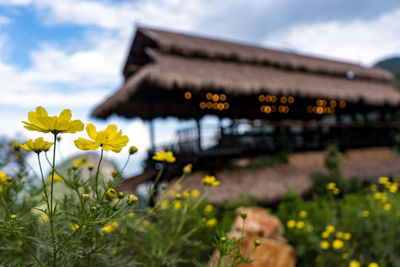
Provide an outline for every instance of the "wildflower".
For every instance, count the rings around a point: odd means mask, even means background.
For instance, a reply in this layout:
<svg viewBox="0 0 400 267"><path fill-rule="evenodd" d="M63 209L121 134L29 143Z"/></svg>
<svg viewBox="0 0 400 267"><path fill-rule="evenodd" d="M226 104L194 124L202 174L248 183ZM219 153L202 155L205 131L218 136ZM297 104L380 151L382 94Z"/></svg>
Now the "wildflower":
<svg viewBox="0 0 400 267"><path fill-rule="evenodd" d="M185 190L183 193L183 197L185 198L189 198L190 196L190 190Z"/></svg>
<svg viewBox="0 0 400 267"><path fill-rule="evenodd" d="M353 260L349 263L349 267L360 267L360 263L358 261L354 260Z"/></svg>
<svg viewBox="0 0 400 267"><path fill-rule="evenodd" d="M142 223L142 225L146 228L150 226L150 222L148 220L144 220Z"/></svg>
<svg viewBox="0 0 400 267"><path fill-rule="evenodd" d="M332 247L337 250L341 249L342 248L344 244L342 240L338 239L335 239L332 243Z"/></svg>
<svg viewBox="0 0 400 267"><path fill-rule="evenodd" d="M383 208L385 211L389 211L390 210L392 205L389 203L385 203L387 204L384 204Z"/></svg>
<svg viewBox="0 0 400 267"><path fill-rule="evenodd" d="M54 175L53 182L59 182L63 181L63 177L59 176L61 175L55 174ZM52 176L50 175L47 180L49 181L47 182L51 182L52 178Z"/></svg>
<svg viewBox="0 0 400 267"><path fill-rule="evenodd" d="M43 151L48 151L49 149L53 144L54 143L50 142L44 141L42 137L40 137L32 141L32 139L31 139L27 141L22 145L20 145L20 147L27 151L34 151L35 153L39 153Z"/></svg>
<svg viewBox="0 0 400 267"><path fill-rule="evenodd" d="M203 181L203 183L204 185L217 186L221 183L220 182L216 180L215 176L205 176L202 181Z"/></svg>
<svg viewBox="0 0 400 267"><path fill-rule="evenodd" d="M208 214L212 212L213 208L214 207L210 204L207 204L204 209L203 213L206 214Z"/></svg>
<svg viewBox="0 0 400 267"><path fill-rule="evenodd" d="M257 247L261 245L261 242L257 239L255 240L254 241L254 246Z"/></svg>
<svg viewBox="0 0 400 267"><path fill-rule="evenodd" d="M89 199L90 195L89 197L89 194L82 194L82 199L85 200Z"/></svg>
<svg viewBox="0 0 400 267"><path fill-rule="evenodd" d="M345 260L349 257L349 254L345 252L345 253L342 254L341 257L344 261Z"/></svg>
<svg viewBox="0 0 400 267"><path fill-rule="evenodd" d="M17 216L14 214L10 216L11 221L12 220L16 220Z"/></svg>
<svg viewBox="0 0 400 267"><path fill-rule="evenodd" d="M320 243L320 247L324 250L325 250L329 249L330 246L328 242L326 241L321 241Z"/></svg>
<svg viewBox="0 0 400 267"><path fill-rule="evenodd" d="M372 262L368 264L368 267L379 267L379 266L376 262Z"/></svg>
<svg viewBox="0 0 400 267"><path fill-rule="evenodd" d="M336 188L336 184L333 182L331 182L327 184L327 189L330 190L334 190L332 189Z"/></svg>
<svg viewBox="0 0 400 267"><path fill-rule="evenodd" d="M381 202L384 203L387 201L387 195L386 194L382 194L381 198Z"/></svg>
<svg viewBox="0 0 400 267"><path fill-rule="evenodd" d="M296 228L301 229L304 227L304 222L302 221L298 221L296 224Z"/></svg>
<svg viewBox="0 0 400 267"><path fill-rule="evenodd" d="M390 185L389 190L390 192L394 194L395 193L398 191L398 183L394 183Z"/></svg>
<svg viewBox="0 0 400 267"><path fill-rule="evenodd" d="M192 198L198 198L199 196L199 191L195 189L191 191L191 194Z"/></svg>
<svg viewBox="0 0 400 267"><path fill-rule="evenodd" d="M116 192L115 189L111 188L109 188L108 190L107 188L106 195L107 197L111 199L112 199L116 196Z"/></svg>
<svg viewBox="0 0 400 267"><path fill-rule="evenodd" d="M381 184L385 184L389 182L389 178L387 177L379 177L378 183L379 182Z"/></svg>
<svg viewBox="0 0 400 267"><path fill-rule="evenodd" d="M78 131L82 131L84 127L83 123L79 120L71 120L71 112L68 108L62 111L59 116L48 116L47 111L42 107L37 107L36 112L32 111L28 113L28 121L30 122L22 121L25 125L24 127L29 130L33 131L37 131L45 133L49 133L50 132L54 134L63 133L74 133Z"/></svg>
<svg viewBox="0 0 400 267"><path fill-rule="evenodd" d="M138 203L139 200L138 197L133 194L130 194L128 197L127 203L130 205L134 205Z"/></svg>
<svg viewBox="0 0 400 267"><path fill-rule="evenodd" d="M92 124L88 124L86 127L87 134L93 141L82 138L78 138L78 139L74 141L78 149L85 150L97 150L100 146L104 150L110 150L118 154L124 146L128 143L129 139L126 135L122 135L122 131L117 132L117 126L113 124L108 125L106 129L102 131L97 132L95 126Z"/></svg>
<svg viewBox="0 0 400 267"><path fill-rule="evenodd" d="M240 215L243 220L245 220L247 217L247 213L244 211L242 211Z"/></svg>
<svg viewBox="0 0 400 267"><path fill-rule="evenodd" d="M115 228L119 227L118 226L118 223L114 221L110 223L101 228L101 232L102 231L107 234L108 234L115 230Z"/></svg>
<svg viewBox="0 0 400 267"><path fill-rule="evenodd" d="M134 212L131 212L127 213L127 216L131 218L134 217L135 213L134 215Z"/></svg>
<svg viewBox="0 0 400 267"><path fill-rule="evenodd" d="M303 210L302 209L299 213L299 216L302 218L304 218L308 216L308 215L307 211Z"/></svg>
<svg viewBox="0 0 400 267"><path fill-rule="evenodd" d="M178 201L175 201L173 208L176 210L180 210L182 207L182 202L180 200L176 200Z"/></svg>
<svg viewBox="0 0 400 267"><path fill-rule="evenodd" d="M341 191L337 188L334 188L332 191L332 192L334 195L338 195L340 192Z"/></svg>
<svg viewBox="0 0 400 267"><path fill-rule="evenodd" d="M130 155L135 154L138 150L138 148L134 146L131 146L129 149L129 153Z"/></svg>
<svg viewBox="0 0 400 267"><path fill-rule="evenodd" d="M175 197L178 201L179 200L182 198L181 193L180 195L179 193L175 195Z"/></svg>
<svg viewBox="0 0 400 267"><path fill-rule="evenodd" d="M97 207L96 206L92 206L91 209L92 213L93 212L97 210Z"/></svg>
<svg viewBox="0 0 400 267"><path fill-rule="evenodd" d="M335 227L333 225L330 225L326 226L325 232L326 231L330 233L333 233L335 231Z"/></svg>
<svg viewBox="0 0 400 267"><path fill-rule="evenodd" d="M84 156L84 158L74 161L73 166L73 167L77 169L78 168L83 165L86 165L88 167L93 167L91 163L87 161L87 160Z"/></svg>
<svg viewBox="0 0 400 267"><path fill-rule="evenodd" d="M288 228L292 228L295 227L296 223L297 222L293 220L289 220L289 222L288 220L286 224Z"/></svg>
<svg viewBox="0 0 400 267"><path fill-rule="evenodd" d="M351 238L351 233L344 233L343 235L343 239L346 240L350 240Z"/></svg>
<svg viewBox="0 0 400 267"><path fill-rule="evenodd" d="M163 200L161 203L161 207L162 209L166 209L168 207L169 203L169 201L167 200Z"/></svg>
<svg viewBox="0 0 400 267"><path fill-rule="evenodd" d="M192 170L192 165L193 164L189 163L188 164L184 166L183 171L184 174L190 174Z"/></svg>
<svg viewBox="0 0 400 267"><path fill-rule="evenodd" d="M4 171L0 171L0 184L2 184L6 186L10 185L12 180L12 178L6 175L6 174Z"/></svg>
<svg viewBox="0 0 400 267"><path fill-rule="evenodd" d="M382 193L381 192L377 192L374 194L374 198L378 200L382 198Z"/></svg>
<svg viewBox="0 0 400 267"><path fill-rule="evenodd" d="M329 237L330 233L330 232L325 231L321 233L321 238L326 239Z"/></svg>
<svg viewBox="0 0 400 267"><path fill-rule="evenodd" d="M365 218L369 217L370 213L370 211L366 210L365 209L362 213L362 216Z"/></svg>
<svg viewBox="0 0 400 267"><path fill-rule="evenodd" d="M336 237L340 239L342 239L344 235L342 231L341 233L340 231L336 233Z"/></svg>
<svg viewBox="0 0 400 267"><path fill-rule="evenodd" d="M121 199L125 196L124 192L118 192L117 196L120 200Z"/></svg>
<svg viewBox="0 0 400 267"><path fill-rule="evenodd" d="M166 151L162 150L162 151L156 153L152 158L153 160L165 162L169 163L173 163L177 160L176 159L171 151Z"/></svg>
<svg viewBox="0 0 400 267"><path fill-rule="evenodd" d="M206 221L206 226L210 228L213 228L218 223L217 219L213 218Z"/></svg>
<svg viewBox="0 0 400 267"><path fill-rule="evenodd" d="M224 243L228 240L227 239L226 237L221 237L221 242Z"/></svg>
<svg viewBox="0 0 400 267"><path fill-rule="evenodd" d="M73 224L71 227L72 231L75 231L81 227L77 224Z"/></svg>
<svg viewBox="0 0 400 267"><path fill-rule="evenodd" d="M377 186L374 184L372 184L370 188L371 190L371 191L375 192L377 190Z"/></svg>

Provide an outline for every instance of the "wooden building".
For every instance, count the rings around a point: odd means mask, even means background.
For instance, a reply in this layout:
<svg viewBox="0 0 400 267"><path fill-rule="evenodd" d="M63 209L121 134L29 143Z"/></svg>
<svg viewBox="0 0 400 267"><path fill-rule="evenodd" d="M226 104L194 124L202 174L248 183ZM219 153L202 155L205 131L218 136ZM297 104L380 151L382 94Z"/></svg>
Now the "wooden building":
<svg viewBox="0 0 400 267"><path fill-rule="evenodd" d="M150 122L155 118L175 117L181 119L195 119L198 123L202 117L209 114L232 120L232 126L222 130L216 146L206 151L201 151L200 122L189 140L183 136L178 144L173 144L169 148L184 155L210 156L235 156L250 152L257 154L276 152L285 147L295 150L305 150L320 149L335 142L343 149L347 148L391 145L398 126L396 117L400 100L400 92L392 86L393 76L387 71L377 68L367 68L359 65L248 45L147 28L138 27L123 72L125 81L123 86L94 110L91 116L104 119L113 114L129 118L137 117ZM245 135L234 130L241 118L253 127ZM153 150L157 150L154 146L154 134L152 131Z"/></svg>

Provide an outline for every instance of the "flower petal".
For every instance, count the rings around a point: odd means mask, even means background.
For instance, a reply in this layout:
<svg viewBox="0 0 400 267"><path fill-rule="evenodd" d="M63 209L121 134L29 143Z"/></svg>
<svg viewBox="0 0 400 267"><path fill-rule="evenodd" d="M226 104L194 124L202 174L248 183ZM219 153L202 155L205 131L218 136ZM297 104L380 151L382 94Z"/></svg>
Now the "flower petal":
<svg viewBox="0 0 400 267"><path fill-rule="evenodd" d="M89 124L86 126L86 130L88 134L88 135L91 139L96 140L97 134L95 126L93 124Z"/></svg>

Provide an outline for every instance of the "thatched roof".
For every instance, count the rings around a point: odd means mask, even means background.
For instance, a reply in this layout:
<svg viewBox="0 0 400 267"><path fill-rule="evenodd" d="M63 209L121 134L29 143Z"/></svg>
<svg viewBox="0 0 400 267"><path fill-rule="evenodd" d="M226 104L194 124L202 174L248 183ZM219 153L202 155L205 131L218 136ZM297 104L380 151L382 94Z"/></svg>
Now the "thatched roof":
<svg viewBox="0 0 400 267"><path fill-rule="evenodd" d="M156 117L174 116L182 118L190 118L199 114L204 115L207 111L202 111L191 103L185 103L184 99L173 97L183 90L189 90L195 93L200 93L206 90L219 91L238 97L266 93L278 95L291 95L303 98L321 98L345 100L354 103L361 101L369 105L381 106L386 104L394 106L400 104L400 93L390 84L393 77L389 72L378 68L366 68L359 65L324 59L247 45L145 28L138 28L135 38L124 69L125 82L121 89L98 106L93 113L94 117L105 118L115 113L127 117L140 117L144 119L151 119Z"/></svg>

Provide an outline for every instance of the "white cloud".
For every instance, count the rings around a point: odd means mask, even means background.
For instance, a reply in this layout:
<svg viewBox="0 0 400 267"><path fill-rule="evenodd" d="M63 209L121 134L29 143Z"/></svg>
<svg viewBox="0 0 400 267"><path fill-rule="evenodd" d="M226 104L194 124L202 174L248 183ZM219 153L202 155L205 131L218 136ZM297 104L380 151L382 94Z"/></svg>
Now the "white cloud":
<svg viewBox="0 0 400 267"><path fill-rule="evenodd" d="M369 21L360 21L340 22L334 21L325 23L321 23L302 25L296 25L285 31L274 34L265 39L265 44L270 46L285 47L299 51L308 51L314 54L346 60L369 65L374 63L381 58L395 54L400 54L400 16L400 9L382 16L377 19Z"/></svg>

